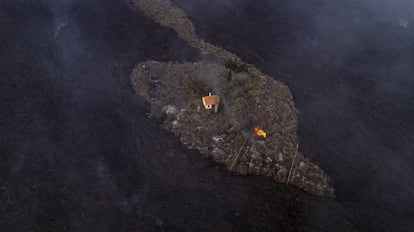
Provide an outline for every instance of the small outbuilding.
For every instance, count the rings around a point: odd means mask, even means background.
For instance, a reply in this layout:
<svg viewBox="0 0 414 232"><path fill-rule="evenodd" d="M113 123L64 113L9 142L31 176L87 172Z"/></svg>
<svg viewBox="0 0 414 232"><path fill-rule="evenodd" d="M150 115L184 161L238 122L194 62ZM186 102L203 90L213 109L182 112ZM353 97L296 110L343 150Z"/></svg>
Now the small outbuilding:
<svg viewBox="0 0 414 232"><path fill-rule="evenodd" d="M205 109L210 110L214 108L215 113L219 112L218 111L218 107L220 103L220 97L217 95L213 95L212 96L211 91L208 96L206 96L202 97L202 101Z"/></svg>

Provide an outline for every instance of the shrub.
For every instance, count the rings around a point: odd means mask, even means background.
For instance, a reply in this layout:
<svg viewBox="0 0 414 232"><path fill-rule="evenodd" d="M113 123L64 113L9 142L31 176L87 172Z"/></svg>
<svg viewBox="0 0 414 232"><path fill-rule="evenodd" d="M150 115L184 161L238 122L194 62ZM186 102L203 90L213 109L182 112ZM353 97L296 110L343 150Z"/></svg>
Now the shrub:
<svg viewBox="0 0 414 232"><path fill-rule="evenodd" d="M231 82L232 78L232 72L230 69L227 76L227 81L230 82Z"/></svg>
<svg viewBox="0 0 414 232"><path fill-rule="evenodd" d="M225 62L225 67L228 69L237 73L242 72L247 72L248 70L247 64L245 63L241 63L240 65L234 60L227 60L226 64Z"/></svg>
<svg viewBox="0 0 414 232"><path fill-rule="evenodd" d="M220 101L219 106L219 111L217 112L221 113L225 113L226 110L225 105L223 101Z"/></svg>
<svg viewBox="0 0 414 232"><path fill-rule="evenodd" d="M189 98L193 98L195 96L195 92L193 88L193 83L191 79L189 78L185 78L183 82L183 85L187 94L187 95Z"/></svg>
<svg viewBox="0 0 414 232"><path fill-rule="evenodd" d="M246 99L243 97L239 97L235 100L235 104L239 107L241 107L247 103Z"/></svg>
<svg viewBox="0 0 414 232"><path fill-rule="evenodd" d="M197 98L193 99L188 102L188 109L190 112L194 112L197 111L198 107L201 107L201 100Z"/></svg>
<svg viewBox="0 0 414 232"><path fill-rule="evenodd" d="M257 95L257 90L256 86L252 85L252 87L251 85L247 92L247 95L250 97L256 97Z"/></svg>

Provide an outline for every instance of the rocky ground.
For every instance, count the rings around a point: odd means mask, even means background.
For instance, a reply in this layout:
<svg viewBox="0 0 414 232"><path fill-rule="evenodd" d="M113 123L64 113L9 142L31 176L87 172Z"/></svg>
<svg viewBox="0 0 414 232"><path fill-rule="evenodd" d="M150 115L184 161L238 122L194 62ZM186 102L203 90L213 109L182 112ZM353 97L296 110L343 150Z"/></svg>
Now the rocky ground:
<svg viewBox="0 0 414 232"><path fill-rule="evenodd" d="M195 149L219 162L226 164L229 169L243 175L250 174L270 176L280 183L289 183L315 195L328 196L333 196L333 189L329 186L327 177L321 169L307 159L297 150L296 121L296 112L290 92L286 86L264 75L253 67L246 64L233 64L237 67L242 66L246 69L233 71L222 64L216 63L210 60L197 63L173 63L147 62L139 63L132 72L131 79L136 92L151 104L151 117L165 118L163 126L177 135L187 147ZM219 95L221 102L218 113L204 109L200 98L210 91ZM253 129L257 126L264 129L267 134L266 138L256 136Z"/></svg>
<svg viewBox="0 0 414 232"><path fill-rule="evenodd" d="M166 0L149 1L145 0L135 0L136 5L147 15L162 25L169 27L175 30L179 36L201 51L204 56L204 61L199 64L189 64L185 65L171 64L147 63L138 64L131 77L137 92L148 100L156 114L168 105L174 108L175 119L166 122L168 128L180 136L185 144L193 146L202 152L213 157L220 162L227 163L231 170L237 160L236 170L243 174L262 174L273 177L279 183L287 182L292 163L295 168L293 169L291 183L311 193L318 195L333 196L333 188L329 186L327 177L322 170L303 156L297 149L298 144L296 133L297 126L296 111L289 89L284 85L263 74L252 65L248 66L235 55L219 47L198 39L193 24L183 12L171 2ZM223 100L226 111L212 117L201 117L197 114L192 114L188 107L189 102L193 102L203 96L203 89L205 96L209 90L217 92ZM264 127L270 136L262 141L252 140L250 136L255 125ZM234 65L246 65L245 70L236 72L224 67L234 61ZM238 152L241 148L242 153L239 161ZM200 103L195 102L196 107L201 107ZM244 140L249 141L245 147ZM193 83L201 87L195 88Z"/></svg>

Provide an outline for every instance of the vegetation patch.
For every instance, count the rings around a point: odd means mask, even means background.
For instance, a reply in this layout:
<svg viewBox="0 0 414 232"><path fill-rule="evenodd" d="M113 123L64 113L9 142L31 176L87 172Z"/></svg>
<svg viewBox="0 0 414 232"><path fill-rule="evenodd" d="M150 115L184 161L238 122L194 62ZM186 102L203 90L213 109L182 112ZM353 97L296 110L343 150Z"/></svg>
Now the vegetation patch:
<svg viewBox="0 0 414 232"><path fill-rule="evenodd" d="M247 102L245 98L243 97L239 97L235 100L235 104L239 107L243 107L242 106L246 105Z"/></svg>
<svg viewBox="0 0 414 232"><path fill-rule="evenodd" d="M248 72L248 68L247 64L243 62L239 63L237 61L233 60L227 60L225 64L225 67L231 71L233 71L237 73L244 72Z"/></svg>

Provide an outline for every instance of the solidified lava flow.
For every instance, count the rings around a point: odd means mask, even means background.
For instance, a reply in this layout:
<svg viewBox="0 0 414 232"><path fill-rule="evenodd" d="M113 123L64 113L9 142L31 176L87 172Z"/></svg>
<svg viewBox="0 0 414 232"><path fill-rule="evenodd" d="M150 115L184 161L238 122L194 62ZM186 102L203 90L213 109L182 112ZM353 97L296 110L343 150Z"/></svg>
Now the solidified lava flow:
<svg viewBox="0 0 414 232"><path fill-rule="evenodd" d="M1 0L0 5L0 231L408 231L414 231L413 111L414 2L407 0L384 1L364 0L299 0L295 1L279 0L208 0L100 0ZM183 80L182 98L169 99L157 78L168 78L181 68L195 70L200 74L176 77L173 81ZM307 174L328 194L335 187L335 198L316 197L303 191L308 183L302 181L301 170L314 170ZM201 97L210 94L221 97L217 114L205 110ZM224 129L201 127L218 124L213 119L226 120L225 133L211 134ZM281 88L268 96L284 95L279 99L268 99L260 92L276 86ZM209 82L211 67L215 67L224 82ZM266 132L266 139L253 133L255 126ZM275 174L274 164L282 164L285 169ZM138 71L142 71L145 82L137 82ZM169 73L156 73L166 66ZM267 110L280 113L267 117ZM244 173L269 175L239 176ZM202 124L190 128L198 119ZM151 90L137 95L142 88Z"/></svg>
<svg viewBox="0 0 414 232"><path fill-rule="evenodd" d="M177 36L174 31L159 26L126 1L105 0L101 1L13 1L0 1L0 62L0 231L149 231L170 230L189 231L236 230L241 227L251 230L294 230L301 221L299 213L301 201L293 201L302 194L294 190L281 189L271 181L261 178L240 178L230 175L195 152L186 150L174 136L160 129L156 122L147 118L148 107L143 99L136 96L130 83L130 73L136 63L150 59L161 61L195 62L200 59L199 51ZM268 204L293 209L289 213L268 210Z"/></svg>

